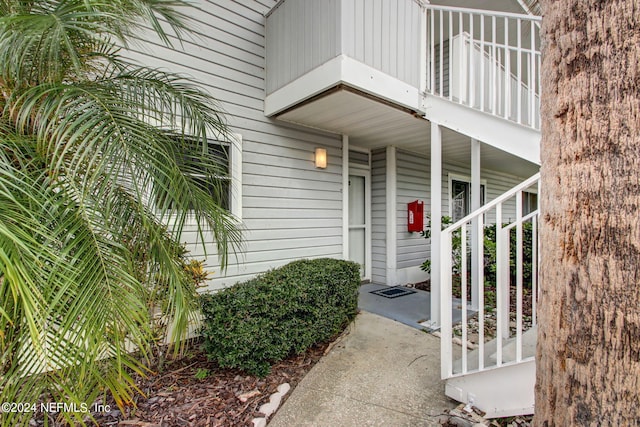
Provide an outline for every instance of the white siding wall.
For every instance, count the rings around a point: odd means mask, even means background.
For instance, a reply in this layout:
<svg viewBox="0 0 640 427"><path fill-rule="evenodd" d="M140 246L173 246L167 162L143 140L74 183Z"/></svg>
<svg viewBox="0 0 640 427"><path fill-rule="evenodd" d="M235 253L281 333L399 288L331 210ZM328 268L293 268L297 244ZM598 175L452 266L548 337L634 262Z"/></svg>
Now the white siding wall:
<svg viewBox="0 0 640 427"><path fill-rule="evenodd" d="M411 233L407 231L407 204L417 199L425 203L425 215L424 224L427 225L426 217L429 213L429 205L428 201L430 196L429 185L430 167L428 159L410 152L398 150L397 155L397 216L398 220L397 229L397 267L401 269L420 265L429 255L428 241L417 232Z"/></svg>
<svg viewBox="0 0 640 427"><path fill-rule="evenodd" d="M519 177L490 170L481 169L481 179L486 181L486 203L494 199L509 190L529 177L527 176ZM470 178L471 172L469 167L456 164L445 164L443 168L442 188L443 204L442 214L450 217L450 203L449 174ZM515 201L511 200L503 204L503 221L515 218ZM493 211L488 214L487 222L491 223L495 222L495 214Z"/></svg>
<svg viewBox="0 0 640 427"><path fill-rule="evenodd" d="M420 87L420 33L421 8L416 0L285 0L268 15L267 22L267 94L271 93L332 58L343 54L366 64L415 87Z"/></svg>
<svg viewBox="0 0 640 427"><path fill-rule="evenodd" d="M372 180L372 208L372 282L379 283L386 283L386 149L378 150L372 152L372 168L371 172Z"/></svg>
<svg viewBox="0 0 640 427"><path fill-rule="evenodd" d="M340 54L341 50L340 43L341 36L340 17L340 0L287 0L281 4L268 15L266 31L268 35L267 54L267 68L269 77L267 83L267 94L271 93L332 58Z"/></svg>
<svg viewBox="0 0 640 427"><path fill-rule="evenodd" d="M130 56L151 67L160 67L196 77L220 102L232 131L241 135L243 140L243 224L245 228L246 245L237 258L231 257L232 264L224 275L219 269L214 243L207 242L207 268L214 272L208 287L215 288L231 285L266 270L303 257L342 257L342 195L341 140L336 136L307 130L267 119L262 111L265 94L265 14L276 4L276 0L249 1L237 2L229 0L198 0L198 10L192 11L198 36L172 49L151 43L131 50ZM329 164L326 170L315 169L313 162L315 147L327 147ZM195 242L197 237L193 229L183 234L183 241ZM198 259L205 256L200 245L189 246Z"/></svg>
<svg viewBox="0 0 640 427"><path fill-rule="evenodd" d="M417 267L430 256L429 243L418 233L407 233L407 203L418 199L425 202L425 216L429 215L430 181L430 167L429 158L413 152L398 150L397 155L397 268L401 269ZM481 169L481 179L486 181L486 202L492 200L529 177L518 177L489 170ZM442 214L449 216L449 174L453 174L463 177L470 177L470 166L467 166L445 162L443 166L442 185ZM515 217L515 203L511 202L503 206L503 221ZM496 217L489 215L488 222L494 222ZM427 221L425 217L425 226Z"/></svg>
<svg viewBox="0 0 640 427"><path fill-rule="evenodd" d="M343 53L415 87L419 87L420 57L420 25L422 13L420 5L415 0L342 0L342 13Z"/></svg>

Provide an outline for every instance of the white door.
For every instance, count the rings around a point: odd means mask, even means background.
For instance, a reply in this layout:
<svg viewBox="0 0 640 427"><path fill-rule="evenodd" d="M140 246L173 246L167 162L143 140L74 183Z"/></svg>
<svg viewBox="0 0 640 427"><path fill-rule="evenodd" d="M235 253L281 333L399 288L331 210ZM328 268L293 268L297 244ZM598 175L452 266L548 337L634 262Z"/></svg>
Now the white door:
<svg viewBox="0 0 640 427"><path fill-rule="evenodd" d="M368 171L351 171L349 177L349 259L357 263L361 266L361 277L364 279L370 279L370 264L371 260L370 241L370 226L369 201L370 197L369 180L369 175Z"/></svg>

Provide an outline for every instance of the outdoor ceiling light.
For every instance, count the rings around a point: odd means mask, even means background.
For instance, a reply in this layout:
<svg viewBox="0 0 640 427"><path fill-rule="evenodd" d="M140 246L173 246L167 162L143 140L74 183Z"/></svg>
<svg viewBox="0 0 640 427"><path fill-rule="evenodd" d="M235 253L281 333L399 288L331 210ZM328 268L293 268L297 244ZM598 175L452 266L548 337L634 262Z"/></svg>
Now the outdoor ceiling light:
<svg viewBox="0 0 640 427"><path fill-rule="evenodd" d="M323 169L327 167L327 150L323 148L316 148L315 151L315 164L316 168L320 168Z"/></svg>

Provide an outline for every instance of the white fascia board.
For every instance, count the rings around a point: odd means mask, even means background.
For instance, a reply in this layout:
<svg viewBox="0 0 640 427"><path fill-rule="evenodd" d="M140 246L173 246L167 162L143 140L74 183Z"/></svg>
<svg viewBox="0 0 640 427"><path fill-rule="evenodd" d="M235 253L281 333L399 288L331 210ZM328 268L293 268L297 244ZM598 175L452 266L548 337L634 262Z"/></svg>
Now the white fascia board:
<svg viewBox="0 0 640 427"><path fill-rule="evenodd" d="M265 97L264 114L268 117L272 116L328 89L336 85L339 81L339 77L341 74L341 64L340 57L336 57L306 73L279 89L273 92Z"/></svg>
<svg viewBox="0 0 640 427"><path fill-rule="evenodd" d="M410 85L383 72L345 55L339 55L303 75L265 97L264 115L270 117L339 84L344 84L409 109L422 112L422 102L419 89Z"/></svg>
<svg viewBox="0 0 640 427"><path fill-rule="evenodd" d="M433 96L427 96L425 103L426 107L425 118L460 133L539 165L540 161L540 148L541 132L515 123L500 117L495 116Z"/></svg>
<svg viewBox="0 0 640 427"><path fill-rule="evenodd" d="M347 85L412 110L420 111L422 106L421 98L419 88L413 86L352 58L342 55L342 74L341 81Z"/></svg>

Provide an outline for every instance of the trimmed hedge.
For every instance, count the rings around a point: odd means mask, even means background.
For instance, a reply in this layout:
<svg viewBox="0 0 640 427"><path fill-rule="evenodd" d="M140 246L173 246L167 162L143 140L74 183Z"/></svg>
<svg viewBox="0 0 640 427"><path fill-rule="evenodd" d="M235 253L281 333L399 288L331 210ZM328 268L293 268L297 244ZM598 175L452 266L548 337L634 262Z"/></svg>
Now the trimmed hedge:
<svg viewBox="0 0 640 427"><path fill-rule="evenodd" d="M299 354L315 344L328 340L343 330L356 315L360 275L359 266L352 262L326 258L320 259L295 261L282 267L267 272L251 280L220 291L214 294L203 295L204 326L202 332L205 339L205 349L211 359L216 360L220 367L239 368L255 375L263 376L269 373L271 364L294 354Z"/></svg>

